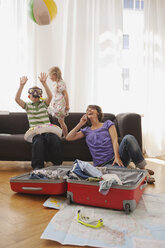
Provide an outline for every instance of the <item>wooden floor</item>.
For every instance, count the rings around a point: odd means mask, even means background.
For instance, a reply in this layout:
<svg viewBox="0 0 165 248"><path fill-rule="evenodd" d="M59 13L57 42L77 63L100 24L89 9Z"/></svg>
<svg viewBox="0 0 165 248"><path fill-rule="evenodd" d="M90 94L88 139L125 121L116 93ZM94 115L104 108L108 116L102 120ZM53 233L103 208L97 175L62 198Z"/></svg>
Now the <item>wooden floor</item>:
<svg viewBox="0 0 165 248"><path fill-rule="evenodd" d="M41 235L50 221L57 211L58 210L45 208L43 206L44 201L49 197L47 196L33 195L29 195L14 193L10 188L9 181L11 177L26 173L31 170L30 163L24 162L6 162L0 161L0 248L38 248L61 247L76 247L74 246L63 246L58 243L53 241L39 239ZM156 181L155 185L148 185L144 192L155 193L165 193L165 161L161 160L151 161L148 160L148 168L155 170L155 177Z"/></svg>

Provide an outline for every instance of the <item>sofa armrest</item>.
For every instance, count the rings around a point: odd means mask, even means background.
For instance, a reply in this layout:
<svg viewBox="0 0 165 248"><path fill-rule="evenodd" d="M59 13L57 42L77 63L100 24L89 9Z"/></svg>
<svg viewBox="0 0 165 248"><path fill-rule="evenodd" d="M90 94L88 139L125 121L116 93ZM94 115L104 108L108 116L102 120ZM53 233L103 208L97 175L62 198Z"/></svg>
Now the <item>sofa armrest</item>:
<svg viewBox="0 0 165 248"><path fill-rule="evenodd" d="M139 114L133 113L121 113L117 115L116 116L117 126L119 134L119 137L122 139L125 135L129 134L134 136L136 139L142 151L142 135L141 120L141 116Z"/></svg>

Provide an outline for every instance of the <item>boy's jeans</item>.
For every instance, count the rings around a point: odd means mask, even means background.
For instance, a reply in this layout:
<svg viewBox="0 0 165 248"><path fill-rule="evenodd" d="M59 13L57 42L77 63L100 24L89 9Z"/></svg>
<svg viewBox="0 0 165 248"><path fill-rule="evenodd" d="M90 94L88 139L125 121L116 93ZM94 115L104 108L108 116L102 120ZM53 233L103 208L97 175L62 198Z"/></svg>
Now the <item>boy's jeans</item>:
<svg viewBox="0 0 165 248"><path fill-rule="evenodd" d="M51 133L42 133L44 134L40 134L33 137L32 148L32 164L31 164L33 169L37 169L44 168L44 161L47 159L53 163L55 165L60 165L62 162L61 139L55 134Z"/></svg>
<svg viewBox="0 0 165 248"><path fill-rule="evenodd" d="M135 164L135 166L141 169L145 168L146 162L142 154L141 150L137 141L134 136L130 135L126 135L122 140L119 147L119 152L120 158L122 161L125 167L127 167L131 161ZM106 168L112 167L111 165L113 162L114 158L111 160L106 162L103 166L108 167ZM119 167L116 163L113 167Z"/></svg>

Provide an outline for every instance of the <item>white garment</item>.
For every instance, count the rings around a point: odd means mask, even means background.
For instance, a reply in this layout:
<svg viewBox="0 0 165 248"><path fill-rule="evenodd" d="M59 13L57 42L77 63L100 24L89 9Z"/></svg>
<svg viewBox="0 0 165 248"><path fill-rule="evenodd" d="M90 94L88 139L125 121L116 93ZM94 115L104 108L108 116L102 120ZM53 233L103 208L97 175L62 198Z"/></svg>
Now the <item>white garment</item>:
<svg viewBox="0 0 165 248"><path fill-rule="evenodd" d="M58 119L64 118L64 117L68 115L68 111L66 111L66 102L63 93L64 90L66 90L66 86L64 81L62 80L54 84L54 91L53 98L51 102L50 107L48 109L49 113L53 116L54 116Z"/></svg>
<svg viewBox="0 0 165 248"><path fill-rule="evenodd" d="M123 183L122 182L116 174L105 174L102 176L103 180L108 181L114 179L115 179L118 185L122 185Z"/></svg>
<svg viewBox="0 0 165 248"><path fill-rule="evenodd" d="M100 187L99 188L99 192L104 195L107 195L110 189L113 184L116 185L122 185L122 182L116 174L106 174L102 176L103 180L99 182Z"/></svg>

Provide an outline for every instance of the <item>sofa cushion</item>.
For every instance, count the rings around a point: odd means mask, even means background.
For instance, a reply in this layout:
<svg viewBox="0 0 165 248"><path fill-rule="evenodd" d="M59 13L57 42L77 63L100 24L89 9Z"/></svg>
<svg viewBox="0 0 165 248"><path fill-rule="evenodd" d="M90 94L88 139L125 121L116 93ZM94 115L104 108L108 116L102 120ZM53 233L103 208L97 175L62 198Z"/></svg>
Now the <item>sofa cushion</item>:
<svg viewBox="0 0 165 248"><path fill-rule="evenodd" d="M73 141L67 141L64 139L62 139L62 152L64 155L64 160L67 161L73 161L77 159L78 159L86 161L91 161L92 159L91 155L85 141L85 138L82 139Z"/></svg>
<svg viewBox="0 0 165 248"><path fill-rule="evenodd" d="M24 134L12 134L14 135L1 134L0 137L0 148L1 146L0 153L0 158L1 160L16 161L27 161L31 160L31 144L25 141L24 138Z"/></svg>
<svg viewBox="0 0 165 248"><path fill-rule="evenodd" d="M29 125L26 113L18 112L13 112L6 115L0 115L0 133L13 134L23 134L28 130L29 126Z"/></svg>

